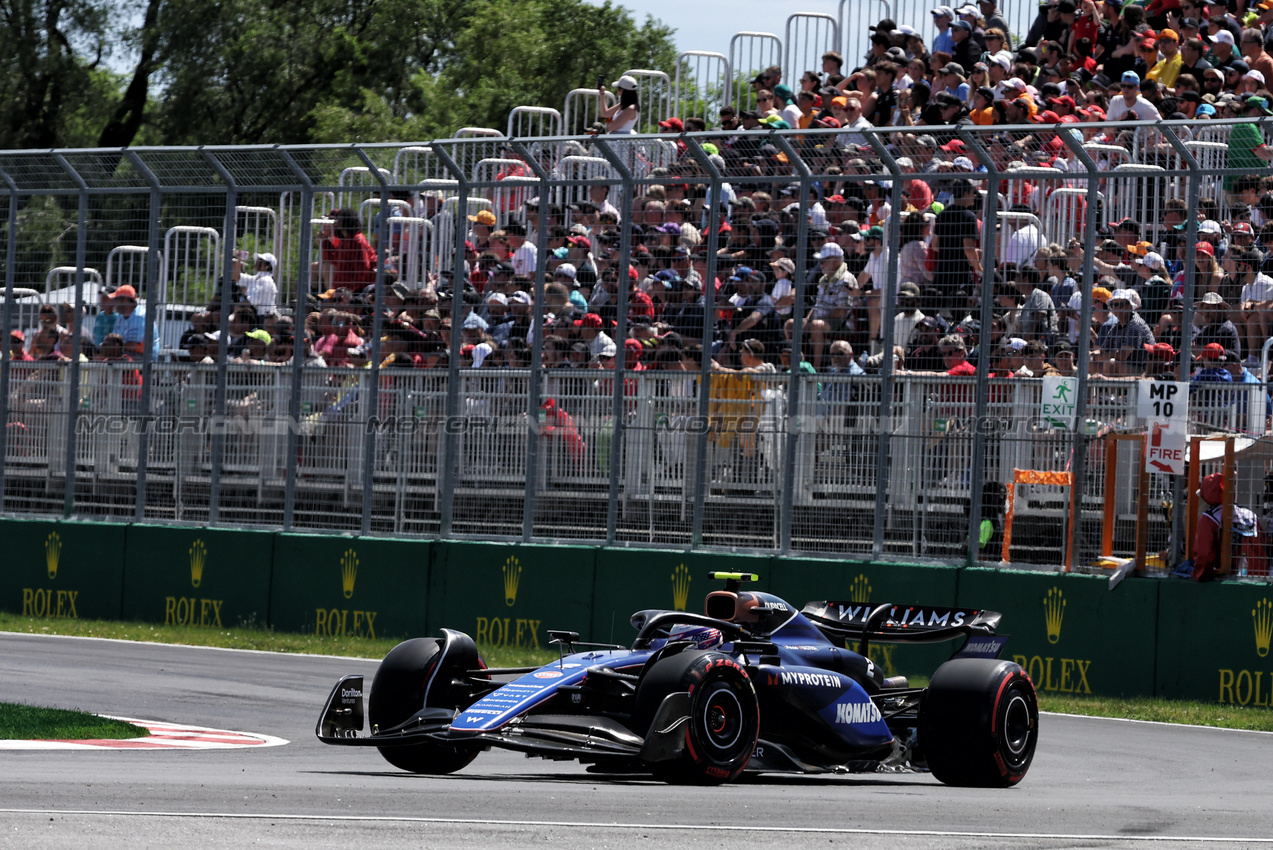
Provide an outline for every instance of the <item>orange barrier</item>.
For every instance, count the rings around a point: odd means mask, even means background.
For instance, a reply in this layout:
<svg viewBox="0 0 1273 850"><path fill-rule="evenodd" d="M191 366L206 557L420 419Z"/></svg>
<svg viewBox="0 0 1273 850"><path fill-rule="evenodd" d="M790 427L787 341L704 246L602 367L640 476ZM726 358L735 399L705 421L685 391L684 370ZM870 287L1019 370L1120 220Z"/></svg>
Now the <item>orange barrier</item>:
<svg viewBox="0 0 1273 850"><path fill-rule="evenodd" d="M1067 471L1049 471L1013 469L1013 480L1007 485L1007 504L1001 556L1003 561L1009 561L1013 522L1015 513L1015 489L1017 484L1028 484L1065 486L1070 488L1070 514L1072 523L1076 514L1075 494L1073 474ZM1066 572L1072 571L1073 537L1071 529L1067 527L1067 538L1065 568Z"/></svg>

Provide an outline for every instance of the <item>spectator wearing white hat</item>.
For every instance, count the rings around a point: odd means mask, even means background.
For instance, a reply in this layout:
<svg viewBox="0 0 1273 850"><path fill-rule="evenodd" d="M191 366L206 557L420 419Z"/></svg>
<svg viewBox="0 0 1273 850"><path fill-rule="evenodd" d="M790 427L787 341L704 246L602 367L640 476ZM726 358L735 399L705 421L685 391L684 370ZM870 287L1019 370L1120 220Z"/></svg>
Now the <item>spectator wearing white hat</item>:
<svg viewBox="0 0 1273 850"><path fill-rule="evenodd" d="M599 117L607 121L607 134L631 134L637 132L640 113L638 86L636 79L630 75L624 74L613 85L619 92L618 102L611 106L604 106L599 109ZM605 102L605 87L603 84L599 89L601 104Z"/></svg>
<svg viewBox="0 0 1273 850"><path fill-rule="evenodd" d="M809 331L813 346L813 364L815 369L821 369L826 336L841 327L848 313L851 300L857 289L857 282L850 273L844 259L844 250L836 242L827 242L815 256L819 260L822 273L818 280L816 301L810 313Z"/></svg>
<svg viewBox="0 0 1273 850"><path fill-rule="evenodd" d="M1098 333L1097 346L1100 353L1095 357L1105 364L1105 374L1112 376L1135 374L1143 363L1145 347L1154 345L1155 341L1152 331L1137 312L1140 306L1140 296L1132 289L1116 289L1109 298L1108 306L1114 318L1102 325Z"/></svg>
<svg viewBox="0 0 1273 850"><path fill-rule="evenodd" d="M276 313L278 290L275 280L277 272L277 259L273 253L255 253L253 257L253 274L243 274L243 258L235 257L232 267L232 277L244 299L255 307L259 313Z"/></svg>

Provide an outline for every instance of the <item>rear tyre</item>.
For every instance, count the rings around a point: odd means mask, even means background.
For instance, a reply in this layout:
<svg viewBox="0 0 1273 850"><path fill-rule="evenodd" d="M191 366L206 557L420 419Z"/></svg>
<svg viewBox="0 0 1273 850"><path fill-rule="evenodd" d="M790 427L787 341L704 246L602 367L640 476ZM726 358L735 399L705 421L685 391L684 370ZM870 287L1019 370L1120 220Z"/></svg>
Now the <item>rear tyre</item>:
<svg viewBox="0 0 1273 850"><path fill-rule="evenodd" d="M657 778L676 784L716 785L735 780L748 764L755 750L759 734L759 705L753 685L745 670L732 657L720 653L688 651L660 661L643 681L637 700L638 707L657 706L668 693L687 691L691 694L689 717L685 724L683 753L676 761L655 763L652 771Z"/></svg>
<svg viewBox="0 0 1273 850"><path fill-rule="evenodd" d="M377 670L370 689L368 712L372 730L386 730L401 724L426 706L426 698L429 707L460 707L450 687L451 671L437 669L440 662L445 668L454 666L449 659L442 659L442 641L434 638L416 638L400 643L387 654ZM379 752L391 765L409 772L440 775L455 772L469 764L481 749L475 746L457 746L426 742L407 746L378 747Z"/></svg>
<svg viewBox="0 0 1273 850"><path fill-rule="evenodd" d="M919 742L928 766L935 777L945 784L974 787L1009 787L1021 781L1031 764L1038 737L1038 707L1034 686L1025 671L1014 662L994 659L955 659L942 665L934 675L921 703L919 723Z"/></svg>

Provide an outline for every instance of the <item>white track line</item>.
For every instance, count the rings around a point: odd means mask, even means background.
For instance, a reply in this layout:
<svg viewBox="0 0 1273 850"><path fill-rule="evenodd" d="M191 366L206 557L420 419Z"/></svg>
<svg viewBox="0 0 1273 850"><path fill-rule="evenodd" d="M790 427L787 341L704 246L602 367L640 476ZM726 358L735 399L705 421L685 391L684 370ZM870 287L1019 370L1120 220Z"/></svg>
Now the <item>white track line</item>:
<svg viewBox="0 0 1273 850"><path fill-rule="evenodd" d="M0 750L112 750L158 750L227 749L281 746L290 742L284 739L261 734L122 717L107 717L145 728L151 733L148 737L129 739L99 739L83 741L65 740L0 740Z"/></svg>
<svg viewBox="0 0 1273 850"><path fill-rule="evenodd" d="M396 816L346 816L257 813L110 811L0 808L0 814L21 814L75 816L263 820L326 823L408 823L456 825L595 829L599 827L610 829L681 831L714 831L848 835L867 835L1014 840L1094 841L1114 843L1121 846L1134 842L1203 843L1273 845L1273 838L1202 836L1149 836L1096 834L966 832L956 831L747 825L743 824L688 824L605 822L585 823L564 821L506 820Z"/></svg>

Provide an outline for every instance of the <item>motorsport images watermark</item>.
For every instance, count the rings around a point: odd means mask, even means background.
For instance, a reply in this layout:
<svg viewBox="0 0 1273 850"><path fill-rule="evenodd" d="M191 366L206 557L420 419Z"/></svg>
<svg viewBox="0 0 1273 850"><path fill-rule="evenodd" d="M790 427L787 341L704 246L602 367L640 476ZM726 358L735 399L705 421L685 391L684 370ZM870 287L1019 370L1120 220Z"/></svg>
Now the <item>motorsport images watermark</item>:
<svg viewBox="0 0 1273 850"><path fill-rule="evenodd" d="M572 427L583 433L592 433L611 422L610 415L571 415L567 424L555 419L536 419L523 414L495 417L468 415L409 415L362 418L344 413L329 416L321 413L293 417L269 415L219 414L182 416L80 413L76 417L76 433L80 436L216 436L314 435L335 428L346 434L507 434L528 432L544 436ZM627 422L625 429L694 435L726 432L738 434L813 434L844 429L842 405L827 408L825 416L776 416L726 412L710 416L657 414L649 423ZM1050 422L1041 417L987 416L980 419L969 417L928 418L926 430L952 438L1055 430ZM853 432L863 434L882 433L879 420L871 414L874 406L857 407Z"/></svg>

